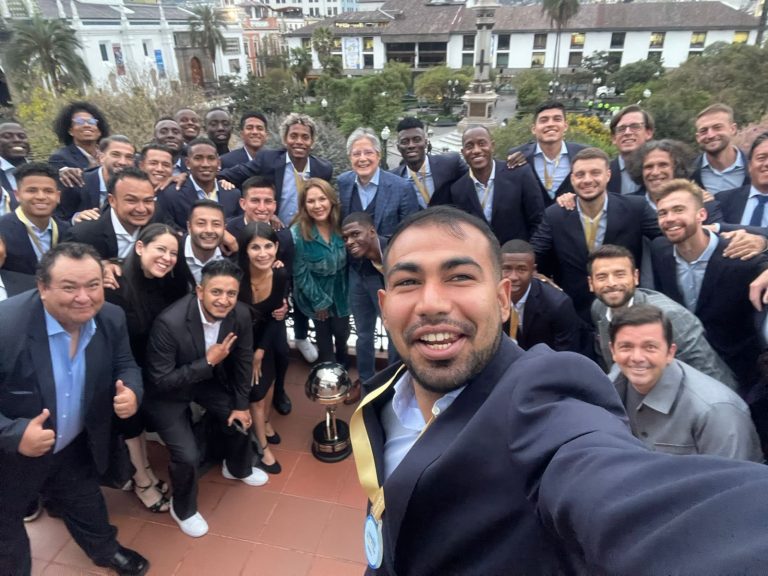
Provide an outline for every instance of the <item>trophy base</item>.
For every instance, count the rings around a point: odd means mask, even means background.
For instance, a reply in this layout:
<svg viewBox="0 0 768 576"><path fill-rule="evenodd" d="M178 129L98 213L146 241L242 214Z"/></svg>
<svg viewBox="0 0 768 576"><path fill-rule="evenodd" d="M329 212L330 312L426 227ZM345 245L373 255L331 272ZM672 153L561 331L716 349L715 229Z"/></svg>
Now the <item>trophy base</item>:
<svg viewBox="0 0 768 576"><path fill-rule="evenodd" d="M314 457L323 462L331 463L340 462L346 458L351 454L352 450L348 424L342 420L336 420L337 435L337 439L333 440L326 439L326 422L324 421L317 424L313 431L313 438L312 453Z"/></svg>

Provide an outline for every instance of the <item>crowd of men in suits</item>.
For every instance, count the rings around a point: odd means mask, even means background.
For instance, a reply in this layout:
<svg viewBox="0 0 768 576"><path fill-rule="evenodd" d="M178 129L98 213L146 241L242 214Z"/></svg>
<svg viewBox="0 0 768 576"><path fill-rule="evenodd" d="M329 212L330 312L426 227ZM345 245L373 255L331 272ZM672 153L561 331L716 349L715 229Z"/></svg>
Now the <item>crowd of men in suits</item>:
<svg viewBox="0 0 768 576"><path fill-rule="evenodd" d="M357 331L357 366L360 378L345 402L355 404L376 372L374 341L387 243L407 217L430 207L450 205L487 223L502 249L502 274L511 281L511 313L502 330L525 350L540 344L590 357L609 373L628 413L632 432L655 450L677 453L707 453L759 461L768 442L768 375L761 373L761 355L766 347L764 319L749 300L751 287L759 303L768 265L768 133L758 136L747 152L735 148L733 111L725 104L713 104L699 114L694 128L701 152L697 157L680 142L654 139L654 118L639 106L629 106L613 116L609 128L619 155L612 160L601 150L565 140L568 126L563 104L546 101L533 114L532 141L506 152L506 161L497 160L492 133L476 125L463 131L461 153L430 154L424 123L408 116L398 123L396 144L403 162L389 172L379 168L382 146L372 131L355 131L347 144L351 170L336 176L344 241L349 254L349 305ZM166 394L183 387L183 381L212 379L216 365L252 349L240 308L230 302L228 328L204 324L191 338L205 334L205 342L182 342L185 322L192 321L214 285L223 294L240 279L227 258L237 251L239 236L251 222L269 222L279 235L279 260L291 271L294 244L286 228L298 213L299 192L310 177L334 181L332 163L312 153L317 137L315 122L304 114L289 114L280 127L281 147L267 148L267 118L259 112L244 113L238 122L242 147L229 150L234 125L229 111L215 107L202 116L187 108L156 121L151 141L140 148L125 136L111 133L108 119L89 102L75 102L62 109L53 127L62 145L45 163L27 162L31 149L23 125L10 121L0 124L0 300L39 287L0 311L4 338L14 331L22 308L39 321L29 332L51 338L51 317L67 331L66 319L48 294L63 262L90 272L96 260L106 286L119 286L124 264L144 228L163 222L181 237L176 272L192 294L161 316L164 371L155 371L153 386ZM12 366L10 357L0 359L0 469L33 470L41 491L61 467L78 466L92 458L101 469L101 446L88 445L81 434L110 434L80 423L65 448L46 436L35 449L54 453L44 467L34 465L32 451L20 452L25 426L51 430L65 427L54 410L43 419L40 409L49 394L59 395L58 361L53 359L56 391L16 390L10 380L35 370L35 363ZM75 537L84 525L98 526L103 538L97 544L81 536L77 541L97 563L111 565L124 574L143 574L147 561L116 544L99 502L87 518L73 519L68 500L64 515ZM5 483L0 488L0 532L21 545L9 556L0 552L0 564L29 569L18 498L11 504ZM178 497L171 513L186 533L183 521L196 513L194 476L179 471L194 466L194 453L187 451L171 474ZM256 486L264 482L241 455L246 443L236 435L223 474ZM132 389L132 405L141 401L141 381L112 369L116 413L123 418L122 398ZM307 316L293 309L295 346L310 363L317 359ZM119 329L120 319L93 298L90 315L71 324L82 335L92 321ZM362 139L375 155L373 168L349 152ZM230 417L249 425L241 389ZM281 413L291 412L291 401L280 387L273 402ZM185 418L189 394L162 417ZM98 499L92 480L79 502ZM227 370L242 388L246 379L235 365ZM116 343L110 350L134 370ZM176 433L183 453L188 429ZM108 398L100 389L101 410ZM398 357L390 346L390 362Z"/></svg>

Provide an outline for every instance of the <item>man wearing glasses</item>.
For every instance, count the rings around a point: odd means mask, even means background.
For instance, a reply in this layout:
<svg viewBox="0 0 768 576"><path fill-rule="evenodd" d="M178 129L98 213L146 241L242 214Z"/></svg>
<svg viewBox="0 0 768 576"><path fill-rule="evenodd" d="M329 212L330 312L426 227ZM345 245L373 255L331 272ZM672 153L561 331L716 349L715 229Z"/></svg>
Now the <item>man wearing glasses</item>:
<svg viewBox="0 0 768 576"><path fill-rule="evenodd" d="M619 151L619 156L612 160L610 165L611 177L607 187L609 192L619 193L624 195L636 193L642 186L634 181L627 168L627 164L631 155L653 137L654 131L654 121L652 116L638 105L630 105L619 111L611 120L609 125L612 137L612 141Z"/></svg>

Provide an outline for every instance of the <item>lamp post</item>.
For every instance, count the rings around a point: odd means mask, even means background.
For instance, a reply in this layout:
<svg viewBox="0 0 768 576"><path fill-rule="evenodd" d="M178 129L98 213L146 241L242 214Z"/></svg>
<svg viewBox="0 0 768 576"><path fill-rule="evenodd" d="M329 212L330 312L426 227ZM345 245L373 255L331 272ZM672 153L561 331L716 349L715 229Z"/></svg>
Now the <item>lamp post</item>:
<svg viewBox="0 0 768 576"><path fill-rule="evenodd" d="M328 102L326 98L322 98L320 105L322 110L322 114L323 120L327 121L327 112Z"/></svg>
<svg viewBox="0 0 768 576"><path fill-rule="evenodd" d="M383 152L381 160L381 165L385 170L389 170L387 156L388 158L388 141L391 135L391 132L388 126L385 126L381 131L380 136L383 143Z"/></svg>
<svg viewBox="0 0 768 576"><path fill-rule="evenodd" d="M447 82L448 87L450 96L449 103L449 111L451 111L455 101L456 90L457 90L460 81L457 79L450 80L450 78Z"/></svg>
<svg viewBox="0 0 768 576"><path fill-rule="evenodd" d="M592 79L593 89L593 97L596 97L598 88L601 84L603 79L598 76L599 77L595 77Z"/></svg>
<svg viewBox="0 0 768 576"><path fill-rule="evenodd" d="M652 96L652 92L650 89L646 88L643 92L643 98L647 100L648 99Z"/></svg>
<svg viewBox="0 0 768 576"><path fill-rule="evenodd" d="M560 84L559 80L555 79L548 82L549 90L549 94L554 98L556 97Z"/></svg>

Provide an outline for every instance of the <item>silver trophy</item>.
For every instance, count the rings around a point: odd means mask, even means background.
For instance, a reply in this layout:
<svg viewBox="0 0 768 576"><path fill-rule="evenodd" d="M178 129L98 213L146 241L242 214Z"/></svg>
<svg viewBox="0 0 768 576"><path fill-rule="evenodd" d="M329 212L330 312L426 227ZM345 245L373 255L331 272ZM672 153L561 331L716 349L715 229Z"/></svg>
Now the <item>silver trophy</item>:
<svg viewBox="0 0 768 576"><path fill-rule="evenodd" d="M317 424L313 431L313 439L312 452L317 459L326 462L338 462L350 455L352 451L348 424L342 420L338 420L335 414L337 405L342 403L352 385L349 375L341 365L333 362L322 362L313 367L308 376L305 386L305 391L308 398L326 406L326 420Z"/></svg>

